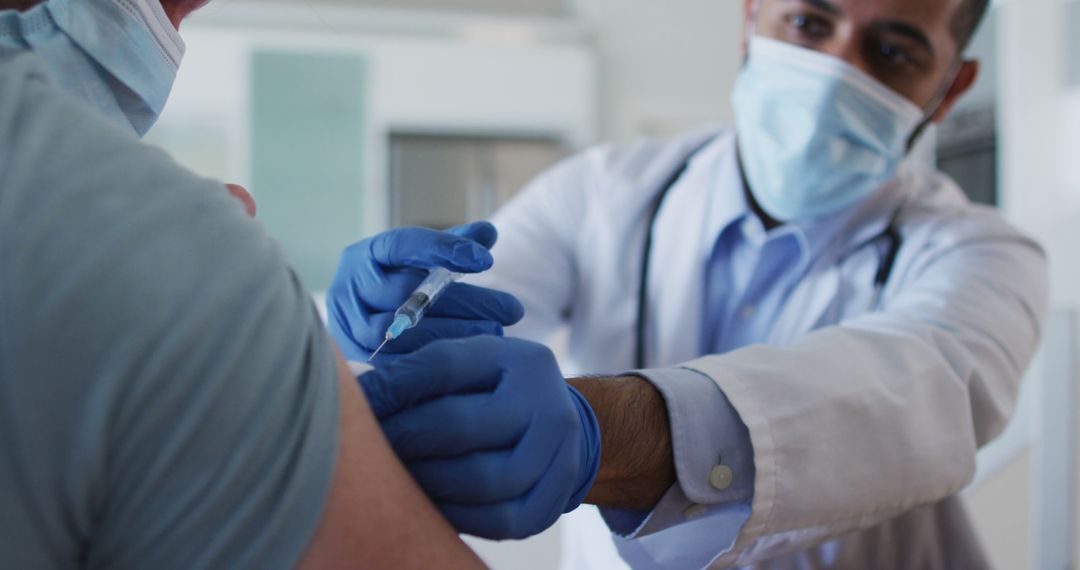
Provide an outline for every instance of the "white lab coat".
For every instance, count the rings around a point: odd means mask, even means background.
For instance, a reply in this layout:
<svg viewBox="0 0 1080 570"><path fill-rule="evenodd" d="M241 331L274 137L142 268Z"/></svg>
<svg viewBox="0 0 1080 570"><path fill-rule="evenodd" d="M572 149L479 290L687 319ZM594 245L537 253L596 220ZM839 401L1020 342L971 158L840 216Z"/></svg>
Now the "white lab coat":
<svg viewBox="0 0 1080 570"><path fill-rule="evenodd" d="M765 568L978 568L986 565L957 495L974 474L976 450L1000 433L1013 411L1020 379L1035 350L1047 301L1045 260L1041 249L988 209L971 206L951 181L937 173L907 167L891 191L903 205L898 224L905 241L879 310L869 312L873 274L848 275L852 265L842 258L819 270L805 302L794 298L768 345L704 357L698 354L705 269L715 238L705 213L709 193L742 190L680 184L668 197L656 223L650 279L649 367L683 365L707 375L723 390L749 429L756 468L752 514L733 548L707 541L691 546L716 568L757 564ZM729 168L737 168L732 132L698 132L671 142L600 147L568 160L537 180L495 218L500 234L495 267L481 282L513 293L527 306L526 320L508 333L543 341L561 324L570 326L570 356L575 373L616 374L632 369L638 286L646 222L660 185L709 136L728 141ZM869 216L847 230L873 239L888 225L888 216ZM665 565L662 554L642 566Z"/></svg>

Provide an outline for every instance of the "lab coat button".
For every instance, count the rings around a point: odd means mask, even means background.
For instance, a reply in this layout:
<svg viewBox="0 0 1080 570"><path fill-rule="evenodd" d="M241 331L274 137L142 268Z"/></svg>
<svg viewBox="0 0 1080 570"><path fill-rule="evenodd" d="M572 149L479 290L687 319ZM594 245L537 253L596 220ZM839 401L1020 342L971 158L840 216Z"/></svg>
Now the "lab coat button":
<svg viewBox="0 0 1080 570"><path fill-rule="evenodd" d="M707 513L708 508L704 505L696 504L689 507L684 511L684 515L687 520L691 520L699 518Z"/></svg>
<svg viewBox="0 0 1080 570"><path fill-rule="evenodd" d="M741 315L744 319L748 320L753 318L756 313L756 308L752 305L748 305L743 307L741 311Z"/></svg>
<svg viewBox="0 0 1080 570"><path fill-rule="evenodd" d="M710 484L716 489L720 491L727 490L732 485L734 476L732 469L726 465L718 465L711 470L710 477Z"/></svg>

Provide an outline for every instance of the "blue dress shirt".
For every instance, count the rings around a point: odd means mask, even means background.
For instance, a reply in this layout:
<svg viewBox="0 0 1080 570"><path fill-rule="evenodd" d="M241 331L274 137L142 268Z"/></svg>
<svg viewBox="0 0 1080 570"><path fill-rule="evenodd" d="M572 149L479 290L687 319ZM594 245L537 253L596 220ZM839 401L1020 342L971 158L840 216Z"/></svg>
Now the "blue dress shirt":
<svg viewBox="0 0 1080 570"><path fill-rule="evenodd" d="M715 382L701 373L683 368L646 370L637 373L651 382L664 397L669 413L678 482L651 512L602 509L602 513L611 530L625 538L641 538L711 515L709 523L700 526L710 541L716 541L717 531L724 528L732 544L751 513L755 472L753 448L748 428ZM711 178L716 189L711 215L721 229L708 264L702 304L704 314L699 354L722 354L756 344L769 343L774 324L789 301L789 296L814 260L835 244L850 212L842 212L811 223L788 224L768 229L753 210L745 192L733 191L729 172L713 171ZM693 539L693 532L681 527L676 544ZM698 504L686 497L709 497L709 503ZM702 160L708 160L716 147L704 150ZM633 543L621 542L620 549L635 549ZM685 180L679 183L700 183L700 180ZM700 452L712 448L712 455Z"/></svg>

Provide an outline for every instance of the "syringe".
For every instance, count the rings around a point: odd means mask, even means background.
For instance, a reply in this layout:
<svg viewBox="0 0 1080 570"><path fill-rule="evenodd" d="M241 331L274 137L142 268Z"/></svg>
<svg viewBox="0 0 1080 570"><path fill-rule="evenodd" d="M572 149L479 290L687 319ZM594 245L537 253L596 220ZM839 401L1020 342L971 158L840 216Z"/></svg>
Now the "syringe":
<svg viewBox="0 0 1080 570"><path fill-rule="evenodd" d="M441 296L450 285L461 278L463 274L451 272L443 268L435 268L430 271L428 276L414 291L402 306L395 313L395 318L386 333L384 341L370 357L369 362L392 340L396 339L406 331L416 326L424 316L426 312Z"/></svg>

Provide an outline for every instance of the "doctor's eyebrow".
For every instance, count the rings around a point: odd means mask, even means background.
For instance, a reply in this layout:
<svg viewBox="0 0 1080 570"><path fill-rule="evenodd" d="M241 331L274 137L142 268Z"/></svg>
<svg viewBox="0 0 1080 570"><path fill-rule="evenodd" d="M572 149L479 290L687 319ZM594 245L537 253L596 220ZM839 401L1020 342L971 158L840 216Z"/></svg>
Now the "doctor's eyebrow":
<svg viewBox="0 0 1080 570"><path fill-rule="evenodd" d="M805 4L834 16L838 17L843 15L843 9L839 6L827 0L783 0L784 2Z"/></svg>

